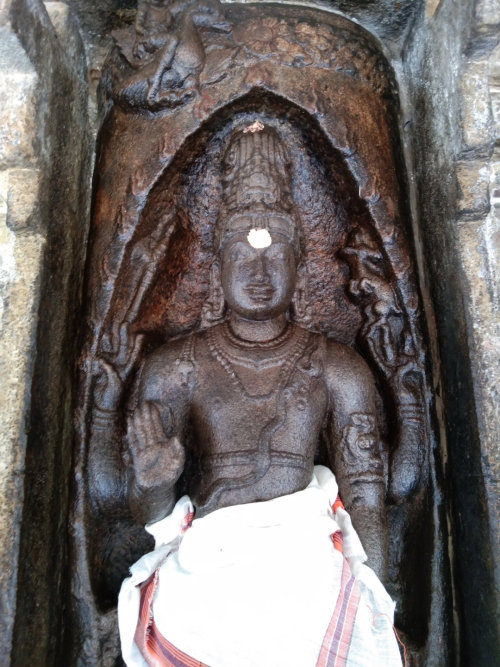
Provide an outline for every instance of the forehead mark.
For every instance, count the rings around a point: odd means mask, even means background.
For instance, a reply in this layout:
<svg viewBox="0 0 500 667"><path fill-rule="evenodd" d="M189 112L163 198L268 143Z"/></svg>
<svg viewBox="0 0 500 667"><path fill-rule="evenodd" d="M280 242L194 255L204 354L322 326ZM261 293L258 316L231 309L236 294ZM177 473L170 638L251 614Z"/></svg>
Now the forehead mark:
<svg viewBox="0 0 500 667"><path fill-rule="evenodd" d="M269 247L272 243L272 239L270 234L267 229L257 229L253 228L255 229L251 229L247 236L248 243L254 248L258 249L265 248Z"/></svg>

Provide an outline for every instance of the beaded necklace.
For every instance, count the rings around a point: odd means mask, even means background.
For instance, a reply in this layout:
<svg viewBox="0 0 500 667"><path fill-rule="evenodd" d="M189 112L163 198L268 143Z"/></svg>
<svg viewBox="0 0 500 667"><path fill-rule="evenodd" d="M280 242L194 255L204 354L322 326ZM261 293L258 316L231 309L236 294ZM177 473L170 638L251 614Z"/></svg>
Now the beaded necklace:
<svg viewBox="0 0 500 667"><path fill-rule="evenodd" d="M219 363L230 378L235 389L251 400L265 400L270 398L282 391L286 386L295 369L296 364L298 360L302 355L310 339L310 333L302 329L289 326L291 332L285 337L282 333L283 341L287 341L295 334L297 339L291 349L286 356L284 363L282 364L277 385L270 391L264 394L256 395L250 395L234 367L228 354L224 351L222 343L222 335L219 327L214 327L208 330L207 340L210 351L212 355ZM253 349L260 347L260 344L254 344Z"/></svg>

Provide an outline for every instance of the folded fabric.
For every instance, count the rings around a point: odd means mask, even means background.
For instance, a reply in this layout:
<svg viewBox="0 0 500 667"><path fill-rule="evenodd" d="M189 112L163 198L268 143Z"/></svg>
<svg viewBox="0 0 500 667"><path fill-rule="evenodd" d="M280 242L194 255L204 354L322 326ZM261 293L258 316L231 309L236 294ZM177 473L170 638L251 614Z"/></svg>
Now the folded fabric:
<svg viewBox="0 0 500 667"><path fill-rule="evenodd" d="M222 508L200 519L193 520L193 505L187 496L181 498L169 517L145 528L155 537L156 548L131 567L131 576L123 582L118 605L119 625L123 657L128 667L205 665L211 667L330 667L337 665L380 667L400 667L401 660L393 628L394 604L372 570L365 565L366 555L345 509L337 503L338 488L333 474L325 467L317 466L312 481L305 490L268 501Z"/></svg>

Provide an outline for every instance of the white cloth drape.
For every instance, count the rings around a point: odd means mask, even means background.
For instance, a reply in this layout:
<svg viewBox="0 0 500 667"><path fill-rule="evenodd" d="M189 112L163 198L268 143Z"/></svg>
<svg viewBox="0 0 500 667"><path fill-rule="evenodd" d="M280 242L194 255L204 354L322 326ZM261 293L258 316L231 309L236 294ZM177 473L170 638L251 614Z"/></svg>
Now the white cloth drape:
<svg viewBox="0 0 500 667"><path fill-rule="evenodd" d="M398 646L392 629L394 604L372 570L365 565L366 555L346 511L339 508L334 516L332 508L338 491L334 475L326 468L317 465L312 481L305 490L268 501L223 508L197 520L183 533L183 521L193 508L187 495L179 501L170 516L146 528L156 539L156 549L142 558L131 568L131 576L122 583L118 608L122 653L128 667L144 667L148 665L134 641L139 613L140 595L139 586L159 568L159 581L153 604L154 621L161 634L180 650L211 667L316 667L334 612L342 615L343 581L347 561L359 591L359 602L346 612L352 614L347 660L342 662L325 661L324 665L342 664L367 667L399 667L401 663ZM331 535L342 530L344 556L333 547ZM338 639L338 628L332 635L332 642Z"/></svg>

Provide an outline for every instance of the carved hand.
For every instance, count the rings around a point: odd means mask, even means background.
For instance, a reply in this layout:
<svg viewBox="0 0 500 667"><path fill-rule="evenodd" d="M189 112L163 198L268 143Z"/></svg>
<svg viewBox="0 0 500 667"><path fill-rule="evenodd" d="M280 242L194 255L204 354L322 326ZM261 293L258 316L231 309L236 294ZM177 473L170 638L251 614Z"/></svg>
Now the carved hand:
<svg viewBox="0 0 500 667"><path fill-rule="evenodd" d="M122 322L113 327L111 334L105 337L103 341L103 347L107 360L113 367L122 382L126 380L136 361L140 353L144 336L133 333L129 322Z"/></svg>
<svg viewBox="0 0 500 667"><path fill-rule="evenodd" d="M115 412L118 407L124 383L128 377L139 355L142 346L143 336L131 333L129 322L123 322L113 330L112 334L106 337L103 342L103 350L105 357L96 359L93 368L93 373L95 377L95 386L94 397L95 407L102 412Z"/></svg>
<svg viewBox="0 0 500 667"><path fill-rule="evenodd" d="M175 483L183 470L185 459L184 449L176 436L166 436L159 409L153 402L147 401L136 409L128 420L127 439L133 465L136 484L143 489L166 485L171 486Z"/></svg>
<svg viewBox="0 0 500 667"><path fill-rule="evenodd" d="M111 364L99 358L95 363L95 368L94 373L96 380L94 396L95 407L102 412L114 412L117 408L118 403L120 399L122 384L120 378Z"/></svg>

